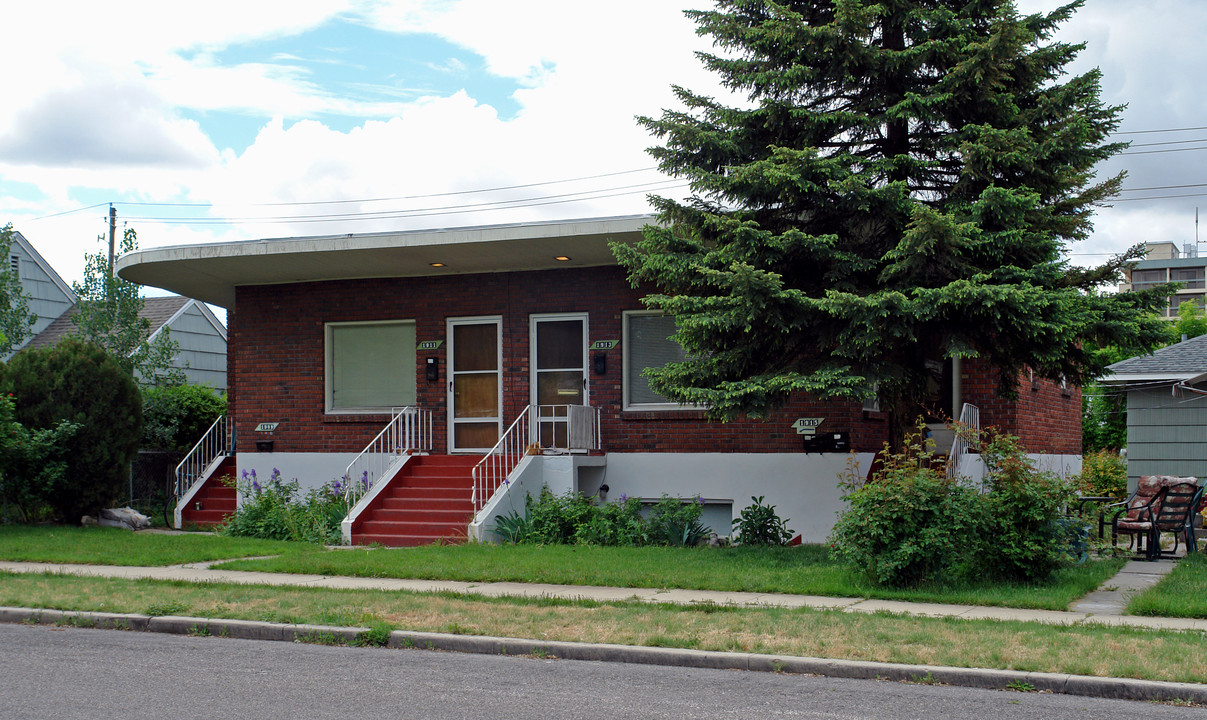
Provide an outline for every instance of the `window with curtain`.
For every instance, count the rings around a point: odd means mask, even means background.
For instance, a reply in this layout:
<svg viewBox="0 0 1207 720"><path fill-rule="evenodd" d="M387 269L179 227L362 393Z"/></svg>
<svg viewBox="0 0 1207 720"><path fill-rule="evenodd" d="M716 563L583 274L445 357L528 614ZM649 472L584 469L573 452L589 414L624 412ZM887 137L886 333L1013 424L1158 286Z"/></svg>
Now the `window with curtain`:
<svg viewBox="0 0 1207 720"><path fill-rule="evenodd" d="M326 412L379 412L414 404L416 400L416 331L413 321L392 321L361 323L331 323L326 326Z"/></svg>

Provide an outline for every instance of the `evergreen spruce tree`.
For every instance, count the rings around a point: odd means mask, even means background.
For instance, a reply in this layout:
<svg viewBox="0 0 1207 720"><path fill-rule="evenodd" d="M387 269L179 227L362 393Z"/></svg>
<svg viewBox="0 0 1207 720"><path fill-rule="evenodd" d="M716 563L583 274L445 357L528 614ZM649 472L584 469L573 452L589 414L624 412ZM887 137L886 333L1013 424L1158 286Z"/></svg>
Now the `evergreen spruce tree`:
<svg viewBox="0 0 1207 720"><path fill-rule="evenodd" d="M762 417L794 393L857 399L876 393L889 416L894 447L920 411L929 359L980 357L996 368L1007 395L1025 368L1042 377L1083 384L1102 370L1093 348L1108 343L1142 352L1160 341L1164 330L1149 312L1163 302L1161 291L1122 294L1102 293L1136 251L1092 269L1072 267L1064 255L1071 243L1089 236L1093 209L1118 191L1123 175L1097 180L1093 167L1124 147L1110 139L1122 109L1101 102L1098 70L1070 78L1063 70L1083 46L1052 41L1052 33L1082 4L1079 0L1048 14L1020 16L1008 0L718 0L715 10L688 12L719 50L700 58L739 99L728 104L675 87L684 108L639 121L664 143L650 150L665 173L689 180L693 195L685 202L653 197L660 218L637 246L614 248L633 282L655 286L646 303L674 315L690 359L650 373L652 387L677 401L707 405L717 418Z"/></svg>

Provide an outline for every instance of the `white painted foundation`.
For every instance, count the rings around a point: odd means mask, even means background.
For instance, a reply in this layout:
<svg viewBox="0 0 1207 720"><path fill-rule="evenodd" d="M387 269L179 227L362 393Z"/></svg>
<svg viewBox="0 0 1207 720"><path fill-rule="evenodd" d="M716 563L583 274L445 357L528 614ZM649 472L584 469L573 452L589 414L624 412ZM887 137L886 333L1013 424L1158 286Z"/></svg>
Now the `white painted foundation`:
<svg viewBox="0 0 1207 720"><path fill-rule="evenodd" d="M318 488L343 476L348 465L357 457L358 453L238 453L236 457L237 479L242 479L244 470L249 472L254 469L261 485L268 480L274 468L280 470L283 481L298 480L301 493L305 494L308 490ZM241 495L239 499L240 505L242 501Z"/></svg>

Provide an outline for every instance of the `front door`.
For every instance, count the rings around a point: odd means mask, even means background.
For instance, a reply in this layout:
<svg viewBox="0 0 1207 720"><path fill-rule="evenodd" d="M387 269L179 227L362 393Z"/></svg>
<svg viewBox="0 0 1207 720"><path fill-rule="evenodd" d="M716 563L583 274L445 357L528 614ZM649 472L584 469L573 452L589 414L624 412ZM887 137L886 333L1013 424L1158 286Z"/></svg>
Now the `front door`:
<svg viewBox="0 0 1207 720"><path fill-rule="evenodd" d="M569 445L567 406L588 404L587 369L587 315L583 313L532 316L530 330L532 379L532 404L537 406L537 427L539 442L543 448L566 449Z"/></svg>
<svg viewBox="0 0 1207 720"><path fill-rule="evenodd" d="M501 318L497 317L448 319L448 366L449 452L471 452L484 453L490 450L499 439L502 421L501 372Z"/></svg>

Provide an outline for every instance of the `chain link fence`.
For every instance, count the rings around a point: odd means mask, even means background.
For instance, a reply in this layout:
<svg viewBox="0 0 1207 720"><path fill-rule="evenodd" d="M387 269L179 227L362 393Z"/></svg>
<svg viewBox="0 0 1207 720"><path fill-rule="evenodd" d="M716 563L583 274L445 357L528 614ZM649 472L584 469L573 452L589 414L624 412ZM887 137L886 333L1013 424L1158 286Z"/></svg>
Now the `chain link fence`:
<svg viewBox="0 0 1207 720"><path fill-rule="evenodd" d="M185 452L171 451L140 450L131 467L128 488L128 505L151 518L156 522L163 519L165 503L175 485L175 468L185 456Z"/></svg>

